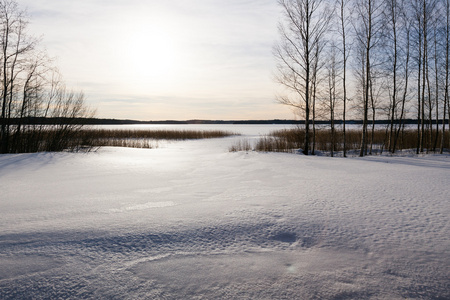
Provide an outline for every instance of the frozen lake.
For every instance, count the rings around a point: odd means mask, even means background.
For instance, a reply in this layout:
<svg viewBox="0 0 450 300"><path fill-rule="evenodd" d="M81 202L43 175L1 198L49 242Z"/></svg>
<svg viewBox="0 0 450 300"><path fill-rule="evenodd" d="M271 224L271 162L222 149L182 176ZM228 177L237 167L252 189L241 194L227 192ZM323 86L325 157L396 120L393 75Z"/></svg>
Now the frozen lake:
<svg viewBox="0 0 450 300"><path fill-rule="evenodd" d="M87 126L87 128L123 129L142 130L222 130L240 134L247 137L263 136L269 134L274 131L302 127L302 125L280 124L140 124L138 125L103 125ZM362 125L354 124L346 124L346 130L360 130ZM388 124L380 124L376 125L376 129L385 129ZM321 124L323 125L316 125L316 129L324 128L328 128L331 126ZM405 125L406 128L416 129L418 125ZM342 125L334 125L337 130L342 130ZM368 128L371 129L371 124Z"/></svg>

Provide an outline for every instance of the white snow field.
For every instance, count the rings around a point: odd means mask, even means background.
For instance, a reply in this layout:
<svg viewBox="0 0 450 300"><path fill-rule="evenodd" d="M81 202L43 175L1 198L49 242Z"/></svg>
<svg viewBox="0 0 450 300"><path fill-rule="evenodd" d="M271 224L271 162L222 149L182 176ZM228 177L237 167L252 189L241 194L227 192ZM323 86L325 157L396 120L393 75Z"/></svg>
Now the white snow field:
<svg viewBox="0 0 450 300"><path fill-rule="evenodd" d="M247 132L243 137L165 143L154 149L103 148L94 153L43 153L0 156L0 299L450 299L450 219L449 188L450 156L338 158L269 153L244 152L230 153L227 148L237 140L256 136Z"/></svg>

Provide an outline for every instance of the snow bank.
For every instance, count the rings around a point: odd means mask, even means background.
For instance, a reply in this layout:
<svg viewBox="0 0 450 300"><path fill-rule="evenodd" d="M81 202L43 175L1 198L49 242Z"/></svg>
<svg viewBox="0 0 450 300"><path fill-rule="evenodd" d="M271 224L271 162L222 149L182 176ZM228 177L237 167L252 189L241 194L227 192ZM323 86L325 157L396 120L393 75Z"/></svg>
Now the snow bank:
<svg viewBox="0 0 450 300"><path fill-rule="evenodd" d="M394 299L413 298L450 299L450 234L448 190L450 165L449 156L406 157L330 158L285 154L245 152L229 153L227 148L237 140L233 138L169 143L157 149L104 148L96 153L43 153L0 156L0 299L48 298L187 299L191 298L222 299Z"/></svg>

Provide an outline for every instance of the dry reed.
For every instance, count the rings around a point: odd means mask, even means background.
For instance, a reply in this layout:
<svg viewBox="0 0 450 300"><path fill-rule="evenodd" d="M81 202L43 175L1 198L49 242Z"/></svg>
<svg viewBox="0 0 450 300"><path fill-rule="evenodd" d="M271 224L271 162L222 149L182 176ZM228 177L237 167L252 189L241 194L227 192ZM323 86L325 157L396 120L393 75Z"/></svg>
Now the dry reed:
<svg viewBox="0 0 450 300"><path fill-rule="evenodd" d="M99 129L87 129L80 132L81 140L83 140L85 145L92 147L114 146L121 147L144 148L158 148L157 140L179 140L202 139L220 138L235 135L234 133L218 130L214 130L210 131L206 130L147 130Z"/></svg>
<svg viewBox="0 0 450 300"><path fill-rule="evenodd" d="M252 150L266 152L278 152L295 153L300 152L303 146L305 133L303 128L295 128L275 131L266 136L259 138ZM327 129L317 129L315 133L315 138L311 137L311 149L313 149L315 154L321 153L327 155L333 150L335 155L342 155L343 151L344 139L342 131L335 131L334 145L332 143L331 130ZM388 137L385 129L379 129L374 131L373 138L371 132L368 133L368 143L367 154L379 154L389 151L388 146ZM411 129L404 129L400 134L396 147L396 151L414 150L417 146L417 130ZM351 155L359 153L362 133L361 130L348 130L346 133L346 146L347 152ZM242 141L230 147L230 151L249 151L249 146L242 147ZM438 151L440 147L441 133L440 133L437 140L436 147L427 147L424 151ZM450 137L450 132L446 131L445 143L444 147L448 153Z"/></svg>

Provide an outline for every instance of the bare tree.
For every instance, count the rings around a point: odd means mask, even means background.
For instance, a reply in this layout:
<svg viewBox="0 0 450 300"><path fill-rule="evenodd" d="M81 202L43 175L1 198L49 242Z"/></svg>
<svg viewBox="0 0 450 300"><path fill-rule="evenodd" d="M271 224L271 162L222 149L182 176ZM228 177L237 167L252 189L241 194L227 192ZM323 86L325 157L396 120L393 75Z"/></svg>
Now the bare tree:
<svg viewBox="0 0 450 300"><path fill-rule="evenodd" d="M16 118L14 133L12 135L13 138L12 143L12 149L16 149L16 152L29 152L24 148L25 146L21 142L21 137L24 132L24 126L23 122L25 117L34 116L39 116L40 112L38 108L38 104L41 100L40 96L45 88L46 81L45 77L48 70L48 60L44 54L40 54L30 58L28 63L24 67L23 73L24 73L23 79L21 85L21 95L19 95L17 110L15 114Z"/></svg>
<svg viewBox="0 0 450 300"><path fill-rule="evenodd" d="M335 123L335 110L337 99L337 81L338 73L336 46L333 42L328 55L329 61L327 65L328 91L328 104L330 119L330 154L333 158L336 144Z"/></svg>
<svg viewBox="0 0 450 300"><path fill-rule="evenodd" d="M315 156L316 140L316 118L317 112L316 108L317 98L317 88L319 84L320 81L318 77L319 75L319 70L321 66L319 64L319 54L321 50L322 47L316 47L315 52L315 59L312 66L312 79L311 81L312 87L312 139L311 154Z"/></svg>
<svg viewBox="0 0 450 300"><path fill-rule="evenodd" d="M15 1L11 0L0 0L0 18L2 21L0 25L1 34L0 38L1 52L0 62L1 86L1 127L0 152L4 153L8 152L10 133L10 127L7 121L12 117L15 99L19 76L23 68L24 60L35 48L36 40L28 37L25 32L27 24L26 15L25 11L20 9Z"/></svg>
<svg viewBox="0 0 450 300"><path fill-rule="evenodd" d="M388 148L391 152L393 147L394 131L396 130L395 125L395 121L397 108L398 104L397 100L398 94L398 80L399 56L398 41L399 21L401 13L401 8L398 0L387 0L386 3L386 15L387 23L389 27L387 39L387 44L392 44L390 48L392 49L390 54L391 54L390 60L392 64L392 87L390 109L390 127L388 139Z"/></svg>
<svg viewBox="0 0 450 300"><path fill-rule="evenodd" d="M305 121L305 135L303 153L308 156L310 149L310 127L311 111L313 103L312 95L315 87L314 80L318 78L313 75L314 67L318 65L317 61L321 52L322 41L327 30L331 15L327 8L325 0L279 0L279 3L283 10L284 18L284 22L279 25L280 41L274 48L274 54L278 62L276 80L288 90L290 94L278 97L278 102L298 109L304 113Z"/></svg>
<svg viewBox="0 0 450 300"><path fill-rule="evenodd" d="M343 156L346 157L347 148L346 141L346 125L347 103L347 63L349 55L347 36L349 20L349 14L346 14L347 10L348 0L338 0L339 12L340 28L339 33L341 37L342 45L341 52L342 50L342 57L343 67L342 76L343 98L343 111L342 115L343 121Z"/></svg>
<svg viewBox="0 0 450 300"><path fill-rule="evenodd" d="M375 71L373 70L376 68L371 68L371 72L370 76L369 87L368 85L369 91L370 105L372 121L371 132L370 146L369 150L369 154L372 155L373 148L375 141L375 135L376 121L377 111L384 86L381 84L376 84L378 79L376 75L374 75Z"/></svg>
<svg viewBox="0 0 450 300"><path fill-rule="evenodd" d="M446 116L447 108L449 101L448 97L449 87L449 42L450 20L450 0L445 0L445 20L444 35L445 39L444 43L445 47L445 60L444 69L445 73L444 92L443 110L442 131L441 140L440 153L442 154L444 149L446 129ZM450 115L449 118L450 120Z"/></svg>
<svg viewBox="0 0 450 300"><path fill-rule="evenodd" d="M402 9L402 13L401 17L403 20L403 26L404 40L402 44L404 49L402 57L403 57L403 68L402 66L403 74L403 90L401 100L401 104L400 113L398 118L399 122L394 138L392 147L391 148L392 153L395 153L398 143L400 132L404 127L403 123L406 107L409 85L410 61L411 55L410 46L411 24L410 18L409 18L405 9Z"/></svg>
<svg viewBox="0 0 450 300"><path fill-rule="evenodd" d="M1 126L0 135L0 153L42 151L56 151L63 150L68 144L68 137L73 135L80 128L78 122L79 118L92 116L91 111L84 105L84 97L83 93L68 92L61 81L57 85L52 71L51 62L44 53L38 50L38 40L31 36L27 35L26 30L28 22L25 11L20 9L16 1L12 0L0 0L0 99L1 111L0 122ZM57 121L52 127L25 125L31 119L35 120L51 117ZM46 148L45 144L53 145ZM43 135L43 129L48 131ZM43 141L44 136L47 140Z"/></svg>
<svg viewBox="0 0 450 300"><path fill-rule="evenodd" d="M385 0L384 16L386 25L386 30L384 34L384 47L386 55L385 67L386 73L386 89L389 94L389 105L387 109L389 124L386 130L387 149L393 153L396 151L400 130L403 126L403 120L405 113L407 97L408 97L408 88L410 68L410 21L407 15L405 0Z"/></svg>
<svg viewBox="0 0 450 300"><path fill-rule="evenodd" d="M417 51L416 55L418 76L418 85L417 89L418 105L417 109L418 113L418 130L417 153L424 152L425 148L426 148L428 152L431 146L432 130L432 111L433 107L431 87L430 76L430 51L431 51L429 42L433 37L433 28L436 24L433 19L437 2L433 0L415 0L412 4L412 8L415 20L414 25L416 34L415 38ZM426 130L426 125L428 128L428 133ZM426 112L428 108L428 115ZM426 138L428 134L428 140Z"/></svg>
<svg viewBox="0 0 450 300"><path fill-rule="evenodd" d="M429 138L433 138L432 151L434 152L436 149L439 136L439 113L440 97L439 76L440 78L439 71L440 57L441 55L437 52L439 51L438 46L439 48L438 41L439 38L437 24L433 25L433 47L434 53L433 57L434 63L434 74L435 92L434 97L435 101L434 105L435 107L435 130L434 137ZM437 16L435 22L439 21Z"/></svg>
<svg viewBox="0 0 450 300"><path fill-rule="evenodd" d="M361 0L356 3L357 18L355 26L356 38L360 48L365 52L361 52L362 56L364 78L362 84L364 84L363 89L363 122L361 142L360 152L360 156L363 156L367 154L367 135L368 115L373 82L372 78L373 70L372 72L374 50L379 40L380 34L382 29L381 22L379 21L381 13L381 1L375 0Z"/></svg>
<svg viewBox="0 0 450 300"><path fill-rule="evenodd" d="M422 101L421 82L422 70L423 66L422 64L423 36L422 25L423 21L422 6L420 2L422 0L414 0L412 4L412 17L414 21L413 25L415 35L414 38L416 52L415 55L415 59L417 66L417 88L416 92L417 96L417 138L416 136L417 143L416 150L416 154L418 154L422 151L421 147L422 143L421 143L423 131L421 129L421 124L423 123L422 114Z"/></svg>

